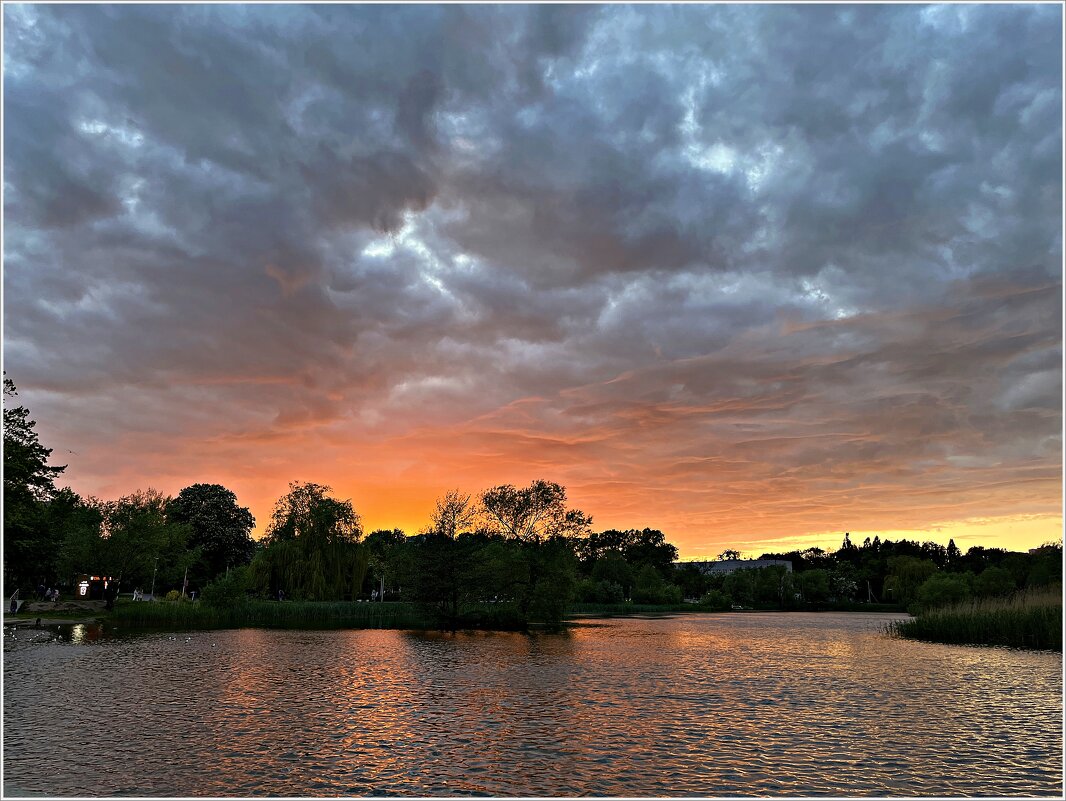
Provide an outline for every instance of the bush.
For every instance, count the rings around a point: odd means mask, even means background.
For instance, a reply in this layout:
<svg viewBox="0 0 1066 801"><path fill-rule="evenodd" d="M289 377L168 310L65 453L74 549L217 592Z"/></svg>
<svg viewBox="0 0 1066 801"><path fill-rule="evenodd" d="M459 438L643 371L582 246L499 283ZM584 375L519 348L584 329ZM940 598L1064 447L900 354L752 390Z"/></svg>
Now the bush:
<svg viewBox="0 0 1066 801"><path fill-rule="evenodd" d="M930 577L922 583L917 592L917 608L925 610L960 602L969 597L970 593L969 587L965 579L960 576L951 574L938 574Z"/></svg>
<svg viewBox="0 0 1066 801"><path fill-rule="evenodd" d="M658 571L650 565L644 565L638 574L633 592L632 602L639 604L678 604L682 602L682 593L680 587L664 581Z"/></svg>
<svg viewBox="0 0 1066 801"><path fill-rule="evenodd" d="M621 585L613 581L585 579L580 582L577 595L579 600L585 603L608 604L619 604L625 601L624 591Z"/></svg>
<svg viewBox="0 0 1066 801"><path fill-rule="evenodd" d="M200 598L206 605L217 608L225 608L234 606L246 600L248 591L251 585L251 579L247 565L232 570L226 575L217 578L203 588Z"/></svg>
<svg viewBox="0 0 1066 801"><path fill-rule="evenodd" d="M171 590L165 595L165 600L173 602L179 601L181 598L181 593L176 590Z"/></svg>
<svg viewBox="0 0 1066 801"><path fill-rule="evenodd" d="M713 611L726 611L730 609L731 605L730 598L723 593L717 590L710 590L700 600L701 605Z"/></svg>
<svg viewBox="0 0 1066 801"><path fill-rule="evenodd" d="M974 579L974 590L976 595L984 597L1008 595L1016 589L1016 583L1013 575L1006 569L994 566L987 568Z"/></svg>

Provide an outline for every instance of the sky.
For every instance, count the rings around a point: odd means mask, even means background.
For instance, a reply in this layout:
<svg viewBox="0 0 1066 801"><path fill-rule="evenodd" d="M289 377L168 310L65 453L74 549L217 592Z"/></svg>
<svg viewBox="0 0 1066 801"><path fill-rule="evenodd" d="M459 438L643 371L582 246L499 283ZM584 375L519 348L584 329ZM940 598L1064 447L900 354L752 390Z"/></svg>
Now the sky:
<svg viewBox="0 0 1066 801"><path fill-rule="evenodd" d="M322 482L353 502L366 527L423 528L437 495L545 478L566 485L570 504L593 516L595 529L658 527L686 558L712 557L729 546L751 555L874 535L1029 549L1062 536L1062 10L1057 4L993 6L156 6L4 5L4 366L74 490L110 499L150 486L171 494L196 481L225 484L263 525L291 480Z"/></svg>

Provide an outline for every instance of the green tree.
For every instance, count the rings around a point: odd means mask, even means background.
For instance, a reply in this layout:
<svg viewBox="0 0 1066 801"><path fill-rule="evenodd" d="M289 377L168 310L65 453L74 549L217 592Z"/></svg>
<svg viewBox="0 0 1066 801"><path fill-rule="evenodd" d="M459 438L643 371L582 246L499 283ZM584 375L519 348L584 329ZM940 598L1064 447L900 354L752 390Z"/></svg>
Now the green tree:
<svg viewBox="0 0 1066 801"><path fill-rule="evenodd" d="M1015 578L1010 571L1004 568L992 566L986 569L976 576L973 581L975 594L981 597L997 596L1006 595L1014 591L1017 587Z"/></svg>
<svg viewBox="0 0 1066 801"><path fill-rule="evenodd" d="M719 590L711 589L702 596L700 600L701 605L713 611L727 611L730 607L730 598L723 592Z"/></svg>
<svg viewBox="0 0 1066 801"><path fill-rule="evenodd" d="M646 565L652 566L665 578L671 577L673 570L673 563L678 559L678 549L672 544L666 541L664 534L660 530L648 528L640 530L630 530L626 532L626 542L623 554L627 562L636 568Z"/></svg>
<svg viewBox="0 0 1066 801"><path fill-rule="evenodd" d="M48 460L52 450L41 445L28 411L23 405L13 406L17 393L13 381L5 376L3 380L3 485L4 571L8 585L31 584L50 579L56 572L61 539L43 522L44 506L55 493L54 480L66 466L48 466Z"/></svg>
<svg viewBox="0 0 1066 801"><path fill-rule="evenodd" d="M251 588L251 578L249 565L240 565L225 573L217 576L215 580L209 583L203 588L200 598L205 605L220 609L233 607L243 603L247 598L248 592Z"/></svg>
<svg viewBox="0 0 1066 801"><path fill-rule="evenodd" d="M46 524L51 530L61 533L61 543L58 556L58 575L66 583L73 584L79 574L101 574L105 572L103 560L103 528L106 510L106 505L94 498L83 499L68 487L57 491L47 506Z"/></svg>
<svg viewBox="0 0 1066 801"><path fill-rule="evenodd" d="M529 572L532 577L528 603L522 603L520 598L520 606L531 621L553 626L560 624L574 598L577 586L577 559L569 540L557 535L538 545L523 544L527 560L536 564Z"/></svg>
<svg viewBox="0 0 1066 801"><path fill-rule="evenodd" d="M962 554L952 538L949 542L945 552L946 560L946 566L950 569L956 569L962 558Z"/></svg>
<svg viewBox="0 0 1066 801"><path fill-rule="evenodd" d="M280 498L275 505L262 549L253 559L251 571L252 586L277 598L280 592L293 599L320 600L356 599L361 591L370 556L360 542L362 535L361 521L349 500L339 500L329 496L330 487L311 483L292 482L288 493Z"/></svg>
<svg viewBox="0 0 1066 801"><path fill-rule="evenodd" d="M806 603L816 603L824 601L828 598L831 591L828 571L820 568L805 571L796 575L796 585Z"/></svg>
<svg viewBox="0 0 1066 801"><path fill-rule="evenodd" d="M632 567L619 552L608 552L596 561L591 572L591 577L596 581L610 582L616 584L622 588L625 598L630 596L634 583L635 573Z"/></svg>
<svg viewBox="0 0 1066 801"><path fill-rule="evenodd" d="M199 558L190 571L192 583L199 585L235 567L249 563L254 555L256 546L251 534L255 521L249 509L239 506L236 496L233 492L218 484L195 484L183 489L171 503L168 512L171 520L188 525L191 532L189 546L199 549Z"/></svg>
<svg viewBox="0 0 1066 801"><path fill-rule="evenodd" d="M969 597L970 593L970 588L965 578L959 574L937 573L928 577L916 591L914 600L918 603L913 607L914 611L927 609L959 602Z"/></svg>
<svg viewBox="0 0 1066 801"><path fill-rule="evenodd" d="M462 625L465 617L477 602L483 589L477 581L477 552L480 545L474 537L464 536L454 538L432 531L413 538L410 544L410 573L404 577L405 588L409 588L409 597L435 616L442 628L454 630Z"/></svg>
<svg viewBox="0 0 1066 801"><path fill-rule="evenodd" d="M916 598L918 588L931 576L936 572L937 568L934 562L911 556L904 555L888 558L888 573L884 582L884 592L886 599L899 604L907 605Z"/></svg>
<svg viewBox="0 0 1066 801"><path fill-rule="evenodd" d="M378 599L383 602L386 586L386 580L395 578L398 563L403 557L403 552L407 539L403 531L399 529L379 529L368 535L365 541L365 545L368 552L368 567L370 575L378 582Z"/></svg>
<svg viewBox="0 0 1066 801"><path fill-rule="evenodd" d="M681 602L681 590L675 585L665 582L660 573L652 565L646 564L639 569L635 579L632 596L635 603L654 604L676 604Z"/></svg>
<svg viewBox="0 0 1066 801"><path fill-rule="evenodd" d="M180 581L199 555L198 551L188 549L190 531L187 525L170 520L167 514L171 499L152 489L146 489L104 504L103 511L104 534L101 552L102 571L115 580L115 592L124 583L145 583L158 571L159 581L172 584Z"/></svg>
<svg viewBox="0 0 1066 801"><path fill-rule="evenodd" d="M791 606L795 590L794 589L793 574L783 566L775 565L755 570L755 602L763 606L774 606L781 608Z"/></svg>
<svg viewBox="0 0 1066 801"><path fill-rule="evenodd" d="M734 604L745 606L752 606L755 602L755 592L757 581L754 570L748 569L743 569L730 572L725 576L721 590L729 597Z"/></svg>
<svg viewBox="0 0 1066 801"><path fill-rule="evenodd" d="M848 562L844 562L837 565L829 574L830 592L831 596L838 600L851 601L856 597L859 589L859 577L856 568Z"/></svg>

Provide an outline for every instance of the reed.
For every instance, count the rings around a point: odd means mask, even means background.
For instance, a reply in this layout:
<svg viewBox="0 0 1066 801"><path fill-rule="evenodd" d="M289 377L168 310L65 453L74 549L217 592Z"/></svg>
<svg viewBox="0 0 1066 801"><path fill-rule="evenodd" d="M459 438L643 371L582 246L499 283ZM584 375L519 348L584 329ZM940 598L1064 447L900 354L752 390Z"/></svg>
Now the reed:
<svg viewBox="0 0 1066 801"><path fill-rule="evenodd" d="M889 628L890 633L903 638L945 643L1007 646L1032 649L1062 651L1063 617L1061 588L1053 587L1017 593L1010 597L984 598L936 608L923 612L913 619L893 622Z"/></svg>

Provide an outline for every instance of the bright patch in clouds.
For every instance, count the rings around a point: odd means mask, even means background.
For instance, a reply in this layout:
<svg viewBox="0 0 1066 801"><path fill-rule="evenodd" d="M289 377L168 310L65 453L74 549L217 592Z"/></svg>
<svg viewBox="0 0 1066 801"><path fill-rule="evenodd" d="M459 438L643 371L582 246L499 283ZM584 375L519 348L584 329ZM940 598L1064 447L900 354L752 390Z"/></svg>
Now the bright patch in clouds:
<svg viewBox="0 0 1066 801"><path fill-rule="evenodd" d="M37 421L42 440L64 457L74 489L113 498L149 484L172 494L194 481L229 485L263 523L291 479L326 482L354 500L369 526L422 527L438 493L546 478L562 482L598 526L658 526L691 558L735 546L751 554L789 544L838 545L844 531L1030 548L1061 533L1061 9L1054 6L292 6L71 5L5 6L5 367Z"/></svg>

